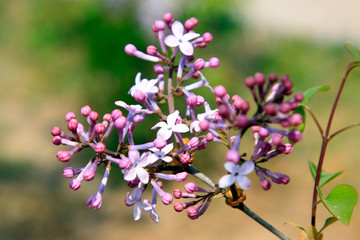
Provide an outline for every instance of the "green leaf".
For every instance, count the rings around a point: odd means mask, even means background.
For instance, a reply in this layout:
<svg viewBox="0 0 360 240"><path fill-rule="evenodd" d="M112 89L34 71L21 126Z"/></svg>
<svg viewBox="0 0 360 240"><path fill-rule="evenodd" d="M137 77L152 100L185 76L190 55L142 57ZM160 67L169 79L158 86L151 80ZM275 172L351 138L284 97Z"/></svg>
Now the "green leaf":
<svg viewBox="0 0 360 240"><path fill-rule="evenodd" d="M317 189L321 200L330 213L339 220L346 225L348 225L350 221L351 215L354 207L357 201L357 194L356 190L352 187L348 185L340 185L335 187L325 199L323 197L319 187Z"/></svg>
<svg viewBox="0 0 360 240"><path fill-rule="evenodd" d="M338 219L335 217L329 217L325 222L324 226L323 226L319 232L319 234L327 227L332 224L336 222Z"/></svg>
<svg viewBox="0 0 360 240"><path fill-rule="evenodd" d="M321 91L327 91L329 88L329 86L325 85L321 85L323 86L319 86L311 88L307 90L302 94L304 94L304 98L302 102L303 105L307 105L310 99L316 92Z"/></svg>
<svg viewBox="0 0 360 240"><path fill-rule="evenodd" d="M360 53L359 49L354 46L351 42L347 42L346 41L345 46L348 51L354 58L354 60L360 60Z"/></svg>
<svg viewBox="0 0 360 240"><path fill-rule="evenodd" d="M319 188L320 187L321 187L327 183L334 179L342 173L344 172L342 171L341 171L334 173L328 173L324 170L322 170L320 176ZM315 180L316 176L317 168L313 162L309 161L309 165L310 171L314 180Z"/></svg>
<svg viewBox="0 0 360 240"><path fill-rule="evenodd" d="M293 222L288 222L289 225L296 227L305 232L307 231L304 229L304 228L297 224Z"/></svg>

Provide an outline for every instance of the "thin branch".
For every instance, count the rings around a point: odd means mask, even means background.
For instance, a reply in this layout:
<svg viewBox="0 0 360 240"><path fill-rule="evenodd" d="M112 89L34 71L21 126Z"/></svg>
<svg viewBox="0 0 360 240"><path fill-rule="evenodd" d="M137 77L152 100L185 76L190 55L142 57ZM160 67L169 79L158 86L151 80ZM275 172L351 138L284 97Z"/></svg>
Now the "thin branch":
<svg viewBox="0 0 360 240"><path fill-rule="evenodd" d="M330 136L328 139L329 141L334 137L343 132L354 127L359 126L360 126L360 123L355 123L357 124L353 124L343 128L337 131L331 135Z"/></svg>
<svg viewBox="0 0 360 240"><path fill-rule="evenodd" d="M315 115L309 107L310 106L304 105L302 105L309 113L313 119L318 129L319 130L322 137L324 136L324 132L318 120Z"/></svg>

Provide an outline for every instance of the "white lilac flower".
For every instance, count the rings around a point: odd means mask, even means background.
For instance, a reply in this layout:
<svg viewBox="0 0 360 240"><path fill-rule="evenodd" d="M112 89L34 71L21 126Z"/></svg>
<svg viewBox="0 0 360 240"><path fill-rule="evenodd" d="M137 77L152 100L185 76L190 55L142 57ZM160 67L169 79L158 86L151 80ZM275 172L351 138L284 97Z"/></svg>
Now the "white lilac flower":
<svg viewBox="0 0 360 240"><path fill-rule="evenodd" d="M143 79L141 81L141 73L137 73L135 80L135 85L130 88L129 93L132 95L130 96L134 96L134 93L139 90L140 91L146 94L150 93L151 94L156 94L159 90L157 86L154 85L158 82L158 79L151 79L153 80Z"/></svg>
<svg viewBox="0 0 360 240"><path fill-rule="evenodd" d="M133 205L133 210L134 220L136 221L140 219L141 215L141 210L143 210L146 212L147 212L153 209L152 205L146 200L142 201L141 199L142 195L142 191L140 188L136 188L131 195L128 193L127 192L126 203L129 206Z"/></svg>
<svg viewBox="0 0 360 240"><path fill-rule="evenodd" d="M244 163L241 166L232 162L226 162L224 165L225 169L229 172L229 174L222 177L219 181L219 187L221 188L225 188L230 186L235 183L236 180L240 188L244 190L248 190L251 186L251 181L244 175L246 175L253 171L255 167L254 163L250 161L248 161Z"/></svg>
<svg viewBox="0 0 360 240"><path fill-rule="evenodd" d="M176 121L179 115L179 111L177 110L171 114L170 113L167 117L167 123L163 122L160 122L151 128L153 130L159 127L160 127L160 129L157 134L157 137L161 137L166 140L168 140L171 136L173 132L177 132L184 133L189 131L189 129L187 125L180 123L181 124L176 124Z"/></svg>
<svg viewBox="0 0 360 240"><path fill-rule="evenodd" d="M147 184L149 181L149 173L143 168L146 167L149 163L148 158L150 154L150 152L143 153L140 158L140 152L134 149L130 149L128 154L128 158L129 158L132 164L129 169L125 172L124 179L127 181L131 181L137 178L144 184Z"/></svg>
<svg viewBox="0 0 360 240"><path fill-rule="evenodd" d="M193 133L193 131L198 132L201 130L199 126L200 121L205 120L210 121L214 120L215 116L216 111L217 113L217 109L215 110L211 110L210 105L206 102L204 102L205 112L197 115L197 120L193 121L190 126L190 132Z"/></svg>
<svg viewBox="0 0 360 240"><path fill-rule="evenodd" d="M136 105L129 105L122 101L116 101L115 104L124 108L128 110L129 112L133 114L142 113L150 114L153 112L146 109L142 109L142 106L138 104Z"/></svg>
<svg viewBox="0 0 360 240"><path fill-rule="evenodd" d="M165 44L170 47L179 47L181 52L185 55L188 56L194 55L193 54L194 49L192 43L190 42L189 41L200 36L200 34L191 32L184 34L184 26L179 21L175 21L172 25L172 35L168 35L164 40Z"/></svg>
<svg viewBox="0 0 360 240"><path fill-rule="evenodd" d="M148 149L154 153L148 157L148 161L151 163L154 163L160 159L168 163L172 161L172 159L170 156L166 156L173 148L173 143L166 145L165 147L160 150L157 148L156 147Z"/></svg>

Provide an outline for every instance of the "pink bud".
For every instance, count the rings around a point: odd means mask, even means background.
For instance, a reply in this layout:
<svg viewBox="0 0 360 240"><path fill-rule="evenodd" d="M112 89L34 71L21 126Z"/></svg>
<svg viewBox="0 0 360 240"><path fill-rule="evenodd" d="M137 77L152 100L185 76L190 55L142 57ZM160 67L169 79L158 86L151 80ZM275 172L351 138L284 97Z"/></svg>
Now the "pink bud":
<svg viewBox="0 0 360 240"><path fill-rule="evenodd" d="M303 121L302 115L298 113L294 113L296 114L292 114L289 119L289 120L291 126L296 126L300 125Z"/></svg>
<svg viewBox="0 0 360 240"><path fill-rule="evenodd" d="M239 115L236 120L237 122L237 126L241 128L244 128L248 126L250 122L250 121L246 115Z"/></svg>
<svg viewBox="0 0 360 240"><path fill-rule="evenodd" d="M111 114L107 113L108 114L104 114L103 119L103 121L109 122L113 119L112 118Z"/></svg>
<svg viewBox="0 0 360 240"><path fill-rule="evenodd" d="M174 189L173 194L176 199L180 199L182 196L182 191L179 189Z"/></svg>
<svg viewBox="0 0 360 240"><path fill-rule="evenodd" d="M275 73L271 73L269 76L269 81L272 83L276 82L277 80L278 82L278 77Z"/></svg>
<svg viewBox="0 0 360 240"><path fill-rule="evenodd" d="M195 106L197 102L197 96L195 94L191 94L186 100L188 105L191 106Z"/></svg>
<svg viewBox="0 0 360 240"><path fill-rule="evenodd" d="M180 161L184 164L192 163L191 162L191 158L189 154L185 153L186 154L182 154L180 158Z"/></svg>
<svg viewBox="0 0 360 240"><path fill-rule="evenodd" d="M184 185L186 192L191 193L192 193L196 190L196 186L197 187L195 183L191 182L190 182L186 184L185 183L185 187Z"/></svg>
<svg viewBox="0 0 360 240"><path fill-rule="evenodd" d="M131 56L134 55L134 54L137 50L135 46L132 44L127 44L124 49L126 53L127 54Z"/></svg>
<svg viewBox="0 0 360 240"><path fill-rule="evenodd" d="M197 218L197 209L194 207L189 207L187 210L187 216L191 219L193 220Z"/></svg>
<svg viewBox="0 0 360 240"><path fill-rule="evenodd" d="M295 94L294 97L295 101L298 102L302 102L304 98L304 97L303 93L299 92Z"/></svg>
<svg viewBox="0 0 360 240"><path fill-rule="evenodd" d="M116 109L112 111L111 115L113 120L117 120L119 117L123 116L122 112L118 109Z"/></svg>
<svg viewBox="0 0 360 240"><path fill-rule="evenodd" d="M104 152L106 148L105 144L101 142L98 142L95 146L94 150L95 150L96 153L100 154L104 153Z"/></svg>
<svg viewBox="0 0 360 240"><path fill-rule="evenodd" d="M122 169L128 169L130 168L132 164L130 159L128 157L124 157L120 159L119 162L119 167Z"/></svg>
<svg viewBox="0 0 360 240"><path fill-rule="evenodd" d="M220 85L214 87L214 92L215 96L221 98L226 95L227 92L224 86Z"/></svg>
<svg viewBox="0 0 360 240"><path fill-rule="evenodd" d="M283 144L285 145L285 149L284 153L286 154L290 154L293 150L292 144L288 143Z"/></svg>
<svg viewBox="0 0 360 240"><path fill-rule="evenodd" d="M81 181L80 181L77 179L72 179L69 184L69 187L74 190L78 190L81 186Z"/></svg>
<svg viewBox="0 0 360 240"><path fill-rule="evenodd" d="M191 138L191 139L188 144L189 144L191 148L194 148L198 146L199 142L199 138L198 137L195 137Z"/></svg>
<svg viewBox="0 0 360 240"><path fill-rule="evenodd" d="M157 54L157 48L155 46L151 45L150 44L147 48L147 51L146 49L147 54L151 55L152 56L156 56Z"/></svg>
<svg viewBox="0 0 360 240"><path fill-rule="evenodd" d="M68 162L70 160L71 156L71 154L69 152L65 151L58 151L56 155L58 160L62 162Z"/></svg>
<svg viewBox="0 0 360 240"><path fill-rule="evenodd" d="M292 129L288 134L288 139L293 142L297 142L301 140L302 138L302 133L298 130L296 129Z"/></svg>
<svg viewBox="0 0 360 240"><path fill-rule="evenodd" d="M261 127L259 126L252 126L252 130L254 133L258 133L260 131Z"/></svg>
<svg viewBox="0 0 360 240"><path fill-rule="evenodd" d="M163 66L160 64L155 64L153 68L154 68L154 72L157 74L163 74L165 70Z"/></svg>
<svg viewBox="0 0 360 240"><path fill-rule="evenodd" d="M57 136L61 134L61 129L59 128L60 127L54 126L51 131L51 133L53 136Z"/></svg>
<svg viewBox="0 0 360 240"><path fill-rule="evenodd" d="M276 115L277 114L277 110L275 104L269 103L265 105L264 109L266 114L272 116Z"/></svg>
<svg viewBox="0 0 360 240"><path fill-rule="evenodd" d="M215 68L219 67L220 63L219 59L215 57L211 57L213 58L210 58L209 63L210 68Z"/></svg>
<svg viewBox="0 0 360 240"><path fill-rule="evenodd" d="M198 94L197 99L196 106L200 106L204 104L205 100L203 96L199 95Z"/></svg>
<svg viewBox="0 0 360 240"><path fill-rule="evenodd" d="M240 155L239 155L238 151L234 150L229 150L226 155L226 157L227 161L232 162L236 164L238 163L240 159Z"/></svg>
<svg viewBox="0 0 360 240"><path fill-rule="evenodd" d="M161 198L163 203L166 205L168 205L172 203L173 199L172 195L169 193L164 193Z"/></svg>
<svg viewBox="0 0 360 240"><path fill-rule="evenodd" d="M176 212L182 212L184 208L182 203L178 202L174 204L174 208Z"/></svg>
<svg viewBox="0 0 360 240"><path fill-rule="evenodd" d="M144 118L142 115L138 114L139 115L135 115L133 119L133 120L135 123L139 123L143 122Z"/></svg>
<svg viewBox="0 0 360 240"><path fill-rule="evenodd" d="M166 26L164 21L160 20L156 20L155 23L155 28L159 31L160 31L164 30Z"/></svg>
<svg viewBox="0 0 360 240"><path fill-rule="evenodd" d="M121 129L125 128L126 124L127 124L127 120L126 117L122 116L120 117L117 119L116 119L115 123L115 127L119 129Z"/></svg>
<svg viewBox="0 0 360 240"><path fill-rule="evenodd" d="M55 145L60 145L62 141L62 138L59 136L54 136L52 140L52 143Z"/></svg>
<svg viewBox="0 0 360 240"><path fill-rule="evenodd" d="M138 90L136 91L135 92L133 96L136 101L141 103L142 102L145 100L146 96L142 91Z"/></svg>
<svg viewBox="0 0 360 240"><path fill-rule="evenodd" d="M78 121L76 119L72 119L68 122L67 127L68 129L73 132L74 130L75 132L78 126Z"/></svg>
<svg viewBox="0 0 360 240"><path fill-rule="evenodd" d="M200 58L198 58L194 63L194 69L198 71L202 70L205 66L205 62L204 59Z"/></svg>
<svg viewBox="0 0 360 240"><path fill-rule="evenodd" d="M188 173L186 172L179 172L181 173L177 173L175 176L176 181L185 181L187 179Z"/></svg>
<svg viewBox="0 0 360 240"><path fill-rule="evenodd" d="M245 80L245 85L250 88L252 88L256 83L255 78L251 76L249 78L248 76Z"/></svg>
<svg viewBox="0 0 360 240"><path fill-rule="evenodd" d="M207 43L211 42L213 39L213 37L211 33L207 32L205 33L204 33L202 37L203 37L204 41Z"/></svg>
<svg viewBox="0 0 360 240"><path fill-rule="evenodd" d="M93 170L89 169L85 169L87 170L84 170L83 174L84 180L89 181L90 181L94 178L95 174Z"/></svg>
<svg viewBox="0 0 360 240"><path fill-rule="evenodd" d="M84 105L81 109L81 114L86 117L90 114L91 110L91 109L87 104L85 107Z"/></svg>
<svg viewBox="0 0 360 240"><path fill-rule="evenodd" d="M97 121L99 116L97 112L93 111L91 111L89 115L89 119L93 122L96 122Z"/></svg>
<svg viewBox="0 0 360 240"><path fill-rule="evenodd" d="M261 127L259 133L260 137L261 137L265 138L269 136L269 133L267 129Z"/></svg>
<svg viewBox="0 0 360 240"><path fill-rule="evenodd" d="M95 133L99 135L104 133L105 131L105 126L101 123L99 123L95 125L94 128Z"/></svg>
<svg viewBox="0 0 360 240"><path fill-rule="evenodd" d="M264 190L269 190L271 188L271 184L270 181L269 181L265 179L264 178L261 182L261 185Z"/></svg>
<svg viewBox="0 0 360 240"><path fill-rule="evenodd" d="M283 102L280 106L279 110L281 113L285 113L285 114L290 112L291 108L291 105L287 102Z"/></svg>
<svg viewBox="0 0 360 240"><path fill-rule="evenodd" d="M264 84L266 80L265 76L261 73L257 72L259 73L255 73L254 78L257 85L262 85Z"/></svg>
<svg viewBox="0 0 360 240"><path fill-rule="evenodd" d="M174 21L173 17L171 13L165 13L163 16L163 20L167 23L173 22Z"/></svg>
<svg viewBox="0 0 360 240"><path fill-rule="evenodd" d="M67 178L71 178L75 176L75 173L73 168L71 167L65 167L63 170L63 176Z"/></svg>
<svg viewBox="0 0 360 240"><path fill-rule="evenodd" d="M209 126L209 122L207 120L203 120L199 122L199 126L202 131L204 131L208 130Z"/></svg>
<svg viewBox="0 0 360 240"><path fill-rule="evenodd" d="M72 112L68 112L67 114L66 112L65 119L67 122L71 120L71 119L75 119L76 117L74 113Z"/></svg>
<svg viewBox="0 0 360 240"><path fill-rule="evenodd" d="M205 137L208 142L212 142L214 139L214 135L210 132L206 134L206 137Z"/></svg>
<svg viewBox="0 0 360 240"><path fill-rule="evenodd" d="M271 136L271 144L273 144L275 146L279 146L282 142L282 140L283 136L281 134L277 133L272 133Z"/></svg>
<svg viewBox="0 0 360 240"><path fill-rule="evenodd" d="M166 146L167 144L166 140L160 137L157 137L153 142L156 148L160 150Z"/></svg>

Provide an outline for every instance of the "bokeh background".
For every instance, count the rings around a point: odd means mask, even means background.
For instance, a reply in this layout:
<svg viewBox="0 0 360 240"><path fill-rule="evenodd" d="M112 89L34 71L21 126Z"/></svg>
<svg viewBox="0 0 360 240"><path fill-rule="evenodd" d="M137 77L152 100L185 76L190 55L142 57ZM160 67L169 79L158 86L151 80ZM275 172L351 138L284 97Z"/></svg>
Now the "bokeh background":
<svg viewBox="0 0 360 240"><path fill-rule="evenodd" d="M205 70L204 74L213 85L222 84L229 88L229 93L249 97L242 80L255 72L289 74L295 84L295 91L302 91L317 85L330 85L330 91L315 96L310 104L324 126L333 100L345 68L351 58L344 48L344 41L350 41L360 47L359 15L357 10L360 6L357 0L332 1L286 0L219 1L113 0L96 1L42 0L1 0L0 5L0 128L0 239L218 239L277 239L243 214L226 206L222 199L214 200L206 214L196 221L189 220L184 213L176 213L171 206L158 205L157 210L161 218L160 223L154 224L146 214L137 222L133 221L131 209L123 205L127 190L120 171L113 169L100 211L87 208L85 202L97 189L100 176L74 193L68 186L68 180L62 177L62 169L65 165L56 160L55 154L60 149L51 144L50 129L55 125L65 128L64 114L70 110L78 114L81 106L88 104L101 115L114 109L114 101L121 99L133 103L126 93L132 85L137 72L141 71L144 77L153 78L152 64L126 55L123 51L125 44L132 43L143 50L150 44L157 44L150 26L166 12L172 12L175 18L183 22L192 15L199 19L197 33L211 32L215 38L207 48L196 50L197 56L207 59L214 56L220 58L221 66L215 70ZM298 144L292 155L274 160L268 165L271 170L286 173L292 178L288 186L275 186L269 191L262 190L256 177L251 175L254 185L247 193L247 205L265 219L294 239L300 238L299 230L285 223L291 221L306 227L310 225L311 201L313 182L308 169L308 160L317 161L320 147L320 135L309 118L302 142ZM343 174L323 189L326 195L337 184L348 183L360 191L358 142L359 129L354 129L339 136L330 143L324 168L330 172L344 170ZM332 130L360 121L359 105L360 73L357 69L351 76L342 96ZM198 157L193 164L217 181L223 175L224 149L212 144L210 149ZM328 228L324 239L358 239L360 222L360 206L356 205L349 227L338 222ZM138 142L151 141L153 133L143 134L152 123L137 131ZM74 167L83 166L91 154L84 152L71 161ZM318 213L318 226L330 215L320 206ZM176 185L166 185L169 191ZM114 147L117 136L112 135Z"/></svg>

